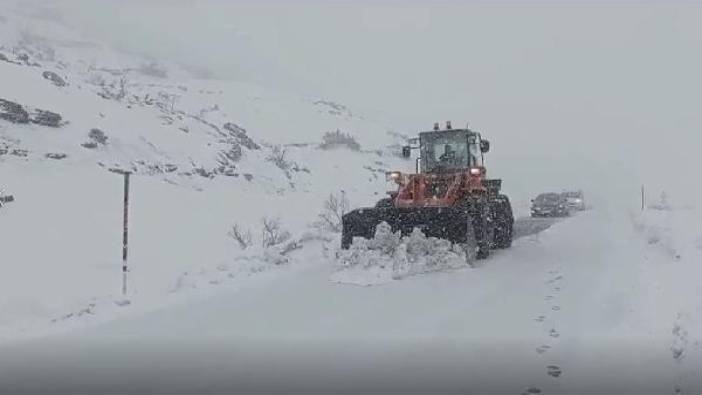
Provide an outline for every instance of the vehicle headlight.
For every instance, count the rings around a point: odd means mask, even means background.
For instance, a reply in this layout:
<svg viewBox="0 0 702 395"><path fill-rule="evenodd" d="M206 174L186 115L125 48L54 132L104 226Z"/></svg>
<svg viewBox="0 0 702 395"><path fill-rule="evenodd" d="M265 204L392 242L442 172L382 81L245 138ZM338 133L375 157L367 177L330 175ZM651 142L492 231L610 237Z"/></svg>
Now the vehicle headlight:
<svg viewBox="0 0 702 395"><path fill-rule="evenodd" d="M386 180L390 182L391 181L392 181L399 184L400 180L401 180L402 176L401 172L397 171L393 171L391 172L387 172L386 175Z"/></svg>

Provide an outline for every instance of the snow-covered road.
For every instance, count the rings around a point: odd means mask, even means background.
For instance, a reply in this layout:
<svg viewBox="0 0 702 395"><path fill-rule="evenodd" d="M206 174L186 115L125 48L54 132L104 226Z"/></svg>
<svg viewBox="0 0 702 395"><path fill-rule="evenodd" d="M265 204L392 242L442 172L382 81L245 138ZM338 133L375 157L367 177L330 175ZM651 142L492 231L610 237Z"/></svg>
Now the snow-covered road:
<svg viewBox="0 0 702 395"><path fill-rule="evenodd" d="M439 391L495 392L517 394L538 389L543 393L672 393L678 385L693 393L701 389L700 379L689 374L697 361L693 357L684 363L674 357L671 347L682 340L675 330L674 300L661 301L652 281L656 271L646 254L645 243L625 213L604 210L590 211L560 222L543 231L519 238L511 249L496 253L482 267L415 276L371 288L329 282L330 269L326 261L307 262L263 285L222 292L205 299L117 321L72 334L5 347L0 356L0 383L10 389L87 389L108 386L122 391L165 387L186 393L210 389L224 392L228 389L322 391L345 389L350 393L369 390L432 393ZM694 343L685 327L685 345ZM30 374L45 381L28 380Z"/></svg>

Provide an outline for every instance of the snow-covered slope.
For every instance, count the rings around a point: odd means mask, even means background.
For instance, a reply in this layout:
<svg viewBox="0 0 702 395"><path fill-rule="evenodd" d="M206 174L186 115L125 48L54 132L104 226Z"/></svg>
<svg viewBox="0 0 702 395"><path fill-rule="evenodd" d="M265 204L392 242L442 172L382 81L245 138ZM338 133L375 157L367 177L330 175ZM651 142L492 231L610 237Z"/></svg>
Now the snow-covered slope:
<svg viewBox="0 0 702 395"><path fill-rule="evenodd" d="M277 221L290 238L278 248L299 248L319 238L335 238L317 223L330 194L355 206L372 204L385 190L384 171L409 165L397 156L397 146L404 140L380 124L363 118L347 107L324 98L299 96L243 83L197 79L175 65L124 54L76 35L70 28L19 10L4 13L0 27L0 132L0 186L16 200L0 210L0 267L8 274L2 277L0 341L52 325L52 320L86 315L109 319L113 313L98 313L99 308L110 310L120 291L122 177L107 170L133 170L131 203L130 290L133 305L163 304L173 292L222 281L210 276L229 278L249 274L285 259L261 246L263 219ZM233 225L252 236L252 245L244 250L229 234ZM37 110L52 112L49 122L37 122Z"/></svg>

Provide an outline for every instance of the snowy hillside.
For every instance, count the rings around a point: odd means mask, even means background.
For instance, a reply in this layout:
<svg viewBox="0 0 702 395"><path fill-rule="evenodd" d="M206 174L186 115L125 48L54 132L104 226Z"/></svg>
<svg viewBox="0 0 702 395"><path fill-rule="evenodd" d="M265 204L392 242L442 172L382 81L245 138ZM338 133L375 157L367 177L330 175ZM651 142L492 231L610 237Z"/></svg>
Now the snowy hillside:
<svg viewBox="0 0 702 395"><path fill-rule="evenodd" d="M403 139L382 125L363 118L345 106L323 98L301 97L243 83L199 80L176 66L120 53L80 37L65 26L23 14L5 14L0 27L0 184L16 201L0 210L1 266L13 275L2 277L0 340L9 339L21 332L51 326L51 321L84 310L95 314L93 306L119 297L120 286L122 178L107 170L124 169L135 172L132 183L130 277L131 296L161 304L173 291L221 281L207 276L233 276L260 269L239 262L247 257L269 267L284 258L261 248L263 220L279 224L281 233L289 233L280 248L296 249L319 238L335 238L318 222L330 195L355 206L372 204L385 190L384 171L409 166L396 155ZM245 249L229 234L235 224L244 235L251 233L251 246ZM96 314L102 319L112 314Z"/></svg>

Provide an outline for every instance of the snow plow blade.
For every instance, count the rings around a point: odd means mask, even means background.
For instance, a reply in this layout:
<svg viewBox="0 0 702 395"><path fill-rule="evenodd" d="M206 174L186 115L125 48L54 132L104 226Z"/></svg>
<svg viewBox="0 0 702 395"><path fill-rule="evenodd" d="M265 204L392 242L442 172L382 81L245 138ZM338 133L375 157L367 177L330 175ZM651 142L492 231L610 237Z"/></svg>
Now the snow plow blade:
<svg viewBox="0 0 702 395"><path fill-rule="evenodd" d="M455 208L435 207L409 208L392 208L364 208L353 210L342 217L343 226L341 248L348 249L352 243L354 237L373 238L378 224L385 222L391 226L393 232L400 231L403 236L410 234L416 226L428 237L435 237L445 239L454 242L462 242L465 238L467 220L465 213Z"/></svg>

